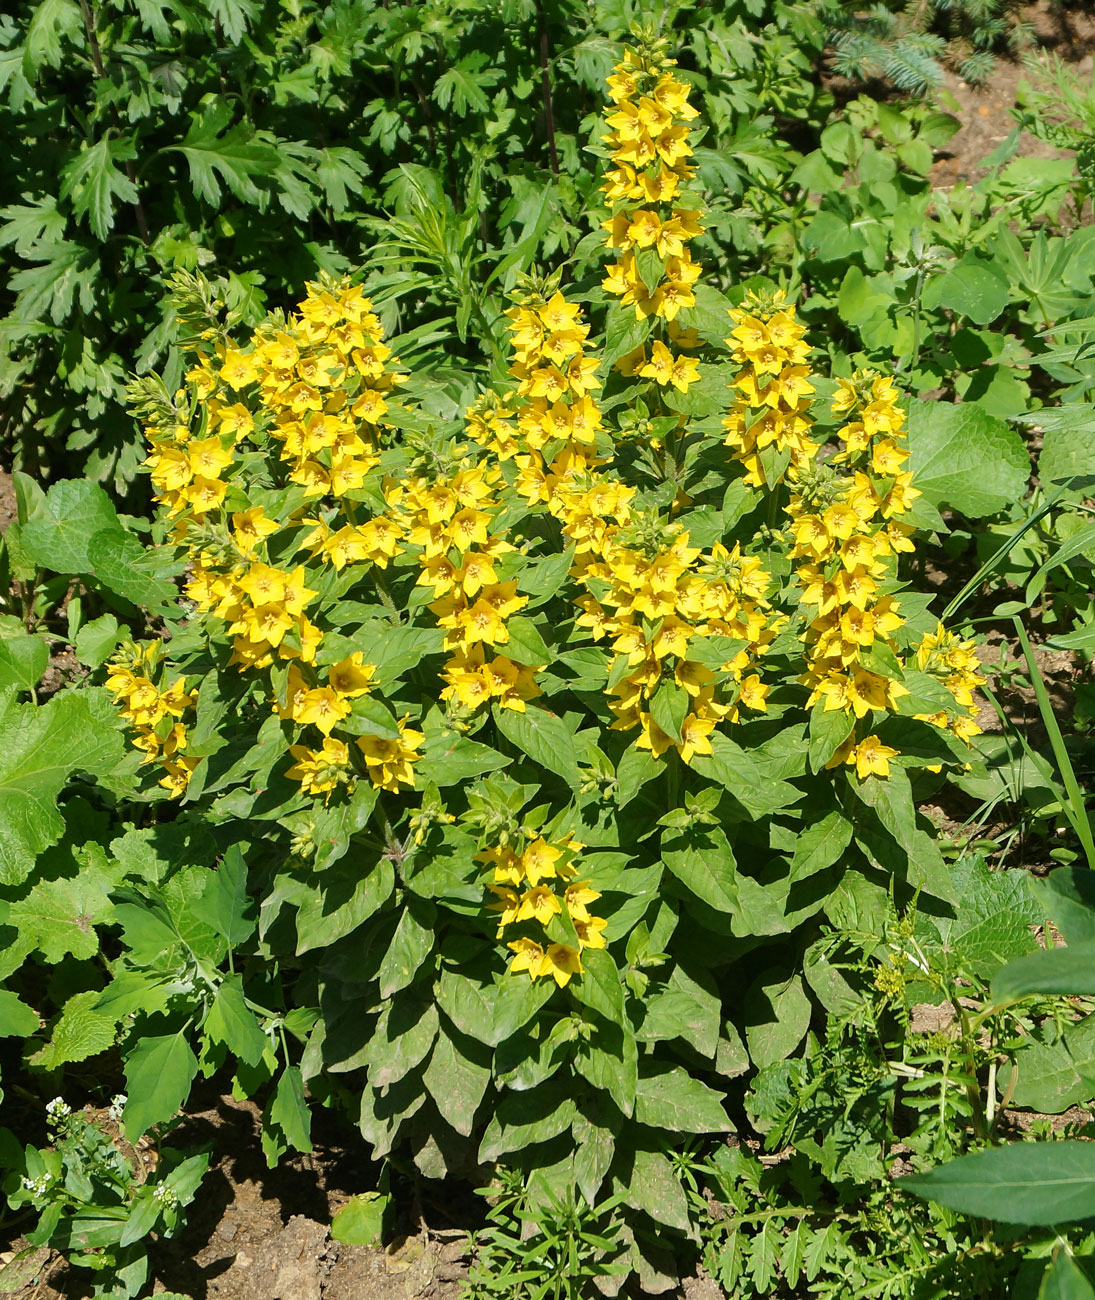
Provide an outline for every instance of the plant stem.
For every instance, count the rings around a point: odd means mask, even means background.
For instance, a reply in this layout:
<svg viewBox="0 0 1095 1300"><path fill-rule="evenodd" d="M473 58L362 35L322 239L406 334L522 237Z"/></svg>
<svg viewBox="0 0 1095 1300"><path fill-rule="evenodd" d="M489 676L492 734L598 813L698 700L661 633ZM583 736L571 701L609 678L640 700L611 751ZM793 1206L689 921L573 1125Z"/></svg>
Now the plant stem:
<svg viewBox="0 0 1095 1300"><path fill-rule="evenodd" d="M542 0L536 0L539 35L542 91L545 117L545 122L552 172L557 177L560 173L555 134L549 55L549 41Z"/></svg>

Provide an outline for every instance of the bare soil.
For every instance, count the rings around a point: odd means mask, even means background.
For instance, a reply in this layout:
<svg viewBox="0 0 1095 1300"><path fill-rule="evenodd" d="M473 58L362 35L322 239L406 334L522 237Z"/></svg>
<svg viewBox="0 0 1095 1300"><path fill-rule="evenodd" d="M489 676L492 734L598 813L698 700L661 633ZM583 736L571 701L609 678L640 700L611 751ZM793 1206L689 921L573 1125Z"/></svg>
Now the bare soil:
<svg viewBox="0 0 1095 1300"><path fill-rule="evenodd" d="M999 58L991 80L983 87L969 85L952 72L947 73L941 105L953 113L962 124L933 169L932 177L934 186L945 189L959 181L973 182L985 173L984 160L1007 138L1016 124L1010 112L1016 105L1020 81L1030 78L1020 58ZM1095 52L1095 9L1088 3L1068 5L1049 0L1026 6L1020 17L1034 28L1036 49L1052 52L1069 64L1078 75L1091 77ZM1040 158L1065 157L1068 153L1022 132L1017 156Z"/></svg>
<svg viewBox="0 0 1095 1300"><path fill-rule="evenodd" d="M401 1233L384 1249L338 1243L330 1236L330 1220L353 1193L374 1187L375 1171L352 1131L335 1129L329 1140L309 1155L288 1157L274 1171L267 1168L260 1144L260 1118L256 1106L221 1095L210 1107L193 1114L170 1136L171 1144L190 1149L213 1145L215 1155L195 1201L189 1208L186 1228L173 1240L154 1241L149 1252L157 1291L178 1292L195 1300L409 1300L426 1295L432 1300L457 1300L460 1280L466 1273L464 1258L466 1234L458 1229L416 1226L411 1234ZM30 1252L20 1264L26 1280L12 1290L0 1270L0 1293L16 1300L84 1300L91 1295L92 1274L87 1269L70 1269L58 1253L42 1249ZM23 1238L0 1250L0 1265L28 1247Z"/></svg>

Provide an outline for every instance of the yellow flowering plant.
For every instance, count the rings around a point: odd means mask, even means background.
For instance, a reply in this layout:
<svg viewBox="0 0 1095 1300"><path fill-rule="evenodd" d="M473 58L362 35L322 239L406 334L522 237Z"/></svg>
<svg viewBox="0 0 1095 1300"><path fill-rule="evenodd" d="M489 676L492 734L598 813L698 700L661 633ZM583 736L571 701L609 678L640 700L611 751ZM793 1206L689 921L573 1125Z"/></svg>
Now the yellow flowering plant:
<svg viewBox="0 0 1095 1300"><path fill-rule="evenodd" d="M973 648L944 630L900 575L919 523L899 390L888 375L817 376L796 308L773 285L723 293L703 280L703 196L693 189L697 109L660 42L627 50L611 77L601 137L604 206L575 277L521 278L508 311L509 367L457 417L426 377L401 364L363 287L348 280L312 283L296 311L273 314L245 339L208 320L180 391L141 387L160 542L178 557L183 599L162 640L127 648L110 663L108 681L156 789L234 850L232 879L258 906L233 1024L202 1029L202 1063L235 1054L241 1092L279 1080L266 1116L270 1154L308 1141L306 1094L351 1108L375 1156L408 1155L429 1178L496 1162L527 1172L531 1198L620 1193L636 1211L628 1247L634 1268L658 1234L690 1232L687 1205L666 1153L685 1136L734 1127L742 1075L798 1052L837 978L817 944L829 921L918 894L945 908L951 889L941 855L915 810L912 781L967 762L979 676ZM237 1050L261 1024L271 1040L262 1052Z"/></svg>

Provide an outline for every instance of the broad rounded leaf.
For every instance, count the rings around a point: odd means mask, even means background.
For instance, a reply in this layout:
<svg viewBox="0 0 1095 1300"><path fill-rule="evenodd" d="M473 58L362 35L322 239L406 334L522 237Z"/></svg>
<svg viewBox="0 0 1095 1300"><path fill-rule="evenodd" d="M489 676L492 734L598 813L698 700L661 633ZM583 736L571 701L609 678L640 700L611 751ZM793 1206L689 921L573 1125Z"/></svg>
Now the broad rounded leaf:
<svg viewBox="0 0 1095 1300"><path fill-rule="evenodd" d="M910 468L915 486L934 507L949 506L972 520L990 515L1025 496L1031 467L1023 440L1002 420L989 415L974 403L910 402L909 425Z"/></svg>

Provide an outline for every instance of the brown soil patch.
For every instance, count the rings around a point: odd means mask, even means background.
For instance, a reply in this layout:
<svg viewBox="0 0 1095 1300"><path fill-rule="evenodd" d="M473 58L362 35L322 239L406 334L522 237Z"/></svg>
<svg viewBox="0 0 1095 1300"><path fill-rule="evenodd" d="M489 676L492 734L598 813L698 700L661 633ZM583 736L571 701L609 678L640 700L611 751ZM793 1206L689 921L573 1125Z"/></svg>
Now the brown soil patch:
<svg viewBox="0 0 1095 1300"><path fill-rule="evenodd" d="M268 1170L260 1146L258 1108L224 1096L210 1108L189 1116L169 1140L188 1149L213 1144L215 1155L196 1199L189 1208L186 1228L173 1240L154 1241L149 1249L157 1292L174 1291L198 1300L409 1300L426 1295L432 1300L457 1300L467 1240L462 1230L414 1225L384 1248L340 1244L330 1236L331 1218L354 1192L372 1188L375 1175L360 1141L351 1146L345 1130L309 1155L287 1157L276 1170ZM44 1249L29 1254L27 1281L11 1294L12 1300L88 1300L93 1274L85 1269L69 1269L59 1254ZM0 1255L0 1262L27 1245L21 1238Z"/></svg>
<svg viewBox="0 0 1095 1300"><path fill-rule="evenodd" d="M984 160L1006 139L1016 124L1010 112L1016 106L1019 81L1029 77L1020 60L1000 57L989 83L981 87L970 86L951 71L946 74L941 106L955 113L962 125L932 170L934 186L945 189L959 181L973 182L985 173ZM1088 4L1067 6L1043 0L1024 9L1020 17L1033 26L1037 48L1053 52L1072 65L1079 75L1091 77L1095 48L1095 15ZM1018 156L1038 158L1068 157L1070 153L1047 144L1024 132L1020 138Z"/></svg>

